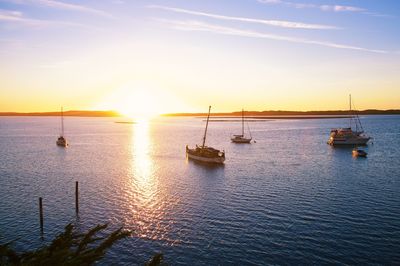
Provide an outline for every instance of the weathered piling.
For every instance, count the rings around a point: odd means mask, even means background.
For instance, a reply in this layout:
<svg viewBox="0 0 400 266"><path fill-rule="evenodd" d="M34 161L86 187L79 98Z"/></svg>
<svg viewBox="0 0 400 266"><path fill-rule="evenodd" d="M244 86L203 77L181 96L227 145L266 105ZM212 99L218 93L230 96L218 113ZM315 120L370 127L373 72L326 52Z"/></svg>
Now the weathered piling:
<svg viewBox="0 0 400 266"><path fill-rule="evenodd" d="M79 211L79 194L78 181L76 181L75 186L75 203L76 213L80 212Z"/></svg>
<svg viewBox="0 0 400 266"><path fill-rule="evenodd" d="M39 197L39 207L40 223L40 228L42 234L43 232L43 210L42 197Z"/></svg>

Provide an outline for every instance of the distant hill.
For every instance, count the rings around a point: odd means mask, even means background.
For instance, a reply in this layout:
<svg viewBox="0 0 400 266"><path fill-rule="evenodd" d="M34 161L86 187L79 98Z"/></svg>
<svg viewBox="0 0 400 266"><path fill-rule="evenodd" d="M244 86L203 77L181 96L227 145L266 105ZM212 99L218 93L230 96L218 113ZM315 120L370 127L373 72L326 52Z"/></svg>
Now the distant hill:
<svg viewBox="0 0 400 266"><path fill-rule="evenodd" d="M245 116L256 116L254 117L261 116L312 116L345 116L351 113L347 110L342 110L320 111L292 111L272 110L267 111L244 111ZM387 115L400 114L400 109L383 110L369 109L368 110L358 111L357 110L357 114L362 115ZM173 113L171 114L166 114L163 116L206 116L208 113ZM243 115L241 111L225 113L212 113L212 116L230 116L234 117Z"/></svg>
<svg viewBox="0 0 400 266"><path fill-rule="evenodd" d="M87 117L117 117L121 116L118 112L114 111L76 111L72 110L74 111L67 111L63 112L63 115L66 116ZM60 116L60 112L56 112L32 112L28 113L8 112L0 112L0 116Z"/></svg>
<svg viewBox="0 0 400 266"><path fill-rule="evenodd" d="M267 111L245 111L245 116L261 117L270 116L344 116L349 115L349 110L316 111L292 111L272 110ZM63 116L90 117L119 117L121 116L118 112L110 110L106 111L85 111L74 110L70 111L65 111ZM60 112L31 112L27 113L9 112L0 112L0 116L60 116ZM400 109L383 110L369 109L368 110L358 111L356 112L360 115L396 115L400 114ZM208 113L173 113L169 114L163 114L163 116L173 116L177 117L188 116L206 116ZM213 116L230 117L234 117L241 116L241 110L236 112L218 113L212 113Z"/></svg>

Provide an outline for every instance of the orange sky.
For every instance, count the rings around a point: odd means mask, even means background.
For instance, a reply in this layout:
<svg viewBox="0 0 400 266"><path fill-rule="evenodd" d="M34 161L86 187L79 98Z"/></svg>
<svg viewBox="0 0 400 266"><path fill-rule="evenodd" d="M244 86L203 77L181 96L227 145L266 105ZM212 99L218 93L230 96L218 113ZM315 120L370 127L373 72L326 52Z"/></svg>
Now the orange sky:
<svg viewBox="0 0 400 266"><path fill-rule="evenodd" d="M397 18L375 17L355 12L342 13L317 9L307 10L307 20L314 23L305 23L304 10L292 10L288 13L285 6L269 6L255 1L239 7L233 4L222 5L213 1L206 1L195 4L170 1L170 6L150 6L148 1L114 4L99 2L85 7L85 3L48 5L41 1L33 1L23 5L14 1L6 1L8 5L0 4L0 112L13 111L17 112L56 111L62 105L67 110L77 110L112 109L133 115L179 112L205 112L208 105L212 105L215 112L235 111L244 108L248 110L335 110L348 108L348 94L352 93L357 109L400 109L400 50ZM384 11L390 12L394 8L387 7ZM276 18L271 24L270 17Z"/></svg>

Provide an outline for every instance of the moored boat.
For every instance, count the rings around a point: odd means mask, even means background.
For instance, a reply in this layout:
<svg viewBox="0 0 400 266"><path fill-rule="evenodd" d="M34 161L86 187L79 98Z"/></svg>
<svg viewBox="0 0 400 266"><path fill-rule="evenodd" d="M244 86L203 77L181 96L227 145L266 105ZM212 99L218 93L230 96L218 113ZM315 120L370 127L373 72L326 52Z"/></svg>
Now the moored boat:
<svg viewBox="0 0 400 266"><path fill-rule="evenodd" d="M250 143L252 139L251 133L249 129L250 137L245 137L244 132L244 111L242 108L242 134L238 135L234 135L231 137L231 141L235 143Z"/></svg>
<svg viewBox="0 0 400 266"><path fill-rule="evenodd" d="M367 157L367 153L363 150L356 148L354 148L352 152L353 157Z"/></svg>
<svg viewBox="0 0 400 266"><path fill-rule="evenodd" d="M57 145L63 147L67 147L68 145L68 143L65 137L64 136L64 124L63 113L63 109L61 106L61 133L56 142Z"/></svg>
<svg viewBox="0 0 400 266"><path fill-rule="evenodd" d="M360 120L357 114L352 112L351 94L350 96L350 110L349 108L350 116L349 120L350 122L350 127L346 128L340 128L332 129L330 133L330 137L327 143L332 146L339 145L366 145L371 138L365 134ZM355 129L352 128L354 123Z"/></svg>
<svg viewBox="0 0 400 266"><path fill-rule="evenodd" d="M188 158L195 160L204 162L209 163L224 163L225 159L225 153L211 147L206 147L208 146L201 147L197 145L196 144L196 148L192 149L190 149L187 144L186 147L186 151Z"/></svg>
<svg viewBox="0 0 400 266"><path fill-rule="evenodd" d="M186 154L188 158L194 160L207 163L215 163L220 164L224 163L225 159L225 152L205 145L206 139L209 120L210 114L211 106L209 106L209 110L207 118L206 126L202 144L201 146L197 145L196 146L196 147L192 149L187 145L186 146Z"/></svg>
<svg viewBox="0 0 400 266"><path fill-rule="evenodd" d="M67 147L68 145L68 143L66 139L62 136L61 136L57 139L56 143L58 146Z"/></svg>
<svg viewBox="0 0 400 266"><path fill-rule="evenodd" d="M336 129L332 129L330 135L330 137L328 141L328 144L333 145L366 145L367 143L370 139L371 138L364 134L363 135L363 131L353 131L352 128L340 128Z"/></svg>

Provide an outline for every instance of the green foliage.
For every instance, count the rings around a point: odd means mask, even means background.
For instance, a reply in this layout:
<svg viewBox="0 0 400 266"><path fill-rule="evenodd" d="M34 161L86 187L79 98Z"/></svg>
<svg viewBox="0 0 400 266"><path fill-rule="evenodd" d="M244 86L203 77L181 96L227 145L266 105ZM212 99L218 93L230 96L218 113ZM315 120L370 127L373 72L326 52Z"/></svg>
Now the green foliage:
<svg viewBox="0 0 400 266"><path fill-rule="evenodd" d="M155 254L151 260L144 265L146 266L154 266L163 265L163 254L159 253L158 253L156 254Z"/></svg>
<svg viewBox="0 0 400 266"><path fill-rule="evenodd" d="M18 265L19 263L19 257L14 250L11 249L10 246L13 243L11 242L1 245L0 246L0 265Z"/></svg>
<svg viewBox="0 0 400 266"><path fill-rule="evenodd" d="M57 236L49 245L33 251L17 254L10 246L12 242L0 245L0 265L30 265L34 266L39 265L63 265L67 266L72 265L91 265L102 258L110 247L117 241L127 237L132 234L128 231L125 231L121 228L103 237L95 237L99 232L107 228L107 224L102 225L98 225L91 229L86 234L78 234L74 231L74 227L72 224L68 224L65 228L64 232Z"/></svg>

